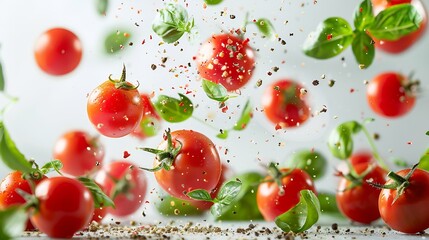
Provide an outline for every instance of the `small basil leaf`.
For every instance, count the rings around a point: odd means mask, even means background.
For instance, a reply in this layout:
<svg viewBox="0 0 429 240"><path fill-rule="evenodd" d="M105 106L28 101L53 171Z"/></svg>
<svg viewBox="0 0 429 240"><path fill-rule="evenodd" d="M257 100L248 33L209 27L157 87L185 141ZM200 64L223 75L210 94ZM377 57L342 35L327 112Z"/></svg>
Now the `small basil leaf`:
<svg viewBox="0 0 429 240"><path fill-rule="evenodd" d="M242 184L241 182L232 180L233 181L229 181L222 185L216 198L217 202L226 205L228 205L236 198L240 191Z"/></svg>
<svg viewBox="0 0 429 240"><path fill-rule="evenodd" d="M341 215L336 202L336 198L335 194L323 192L319 192L317 196L320 204L321 213L324 214L330 214Z"/></svg>
<svg viewBox="0 0 429 240"><path fill-rule="evenodd" d="M426 135L429 136L429 131L428 132L427 130Z"/></svg>
<svg viewBox="0 0 429 240"><path fill-rule="evenodd" d="M123 49L126 45L127 47L127 43L130 42L131 36L130 32L125 30L117 30L112 32L106 36L104 44L105 52L108 54L113 54L118 52Z"/></svg>
<svg viewBox="0 0 429 240"><path fill-rule="evenodd" d="M191 117L193 112L193 105L189 98L182 94L179 94L180 99L178 99L163 95L160 95L154 105L157 111L164 120L168 122L175 123L184 121Z"/></svg>
<svg viewBox="0 0 429 240"><path fill-rule="evenodd" d="M369 36L364 32L358 32L353 40L352 45L352 49L357 62L359 63L361 69L363 69L369 67L372 63L375 56L375 49L374 42L370 36Z"/></svg>
<svg viewBox="0 0 429 240"><path fill-rule="evenodd" d="M13 170L19 171L23 173L29 173L33 171L31 164L19 150L14 143L5 127L3 122L0 122L0 157L4 164Z"/></svg>
<svg viewBox="0 0 429 240"><path fill-rule="evenodd" d="M316 151L302 150L292 155L291 159L287 165L291 168L297 168L301 169L305 171L315 180L320 178L325 174L327 167L327 160L320 152Z"/></svg>
<svg viewBox="0 0 429 240"><path fill-rule="evenodd" d="M62 169L63 165L61 161L59 160L54 160L47 163L40 168L40 171L44 174L50 173L50 172L54 171L58 172Z"/></svg>
<svg viewBox="0 0 429 240"><path fill-rule="evenodd" d="M14 239L19 236L24 232L26 224L28 217L26 210L22 207L13 206L5 209L0 210L0 238L5 240Z"/></svg>
<svg viewBox="0 0 429 240"><path fill-rule="evenodd" d="M265 18L261 18L256 21L255 24L260 32L266 37L272 39L276 39L276 33L273 25L270 20L269 20Z"/></svg>
<svg viewBox="0 0 429 240"><path fill-rule="evenodd" d="M423 169L427 171L429 171L429 149L427 149L425 153L421 156L419 163L418 168Z"/></svg>
<svg viewBox="0 0 429 240"><path fill-rule="evenodd" d="M224 0L204 0L204 2L208 5L216 5L222 2Z"/></svg>
<svg viewBox="0 0 429 240"><path fill-rule="evenodd" d="M369 26L374 20L374 16L373 11L372 4L371 0L365 0L363 1L362 1L358 8L355 10L354 23L355 28L359 31L364 31L368 25Z"/></svg>
<svg viewBox="0 0 429 240"><path fill-rule="evenodd" d="M275 220L276 225L284 231L289 232L299 233L304 231L308 229L315 224L318 220L321 213L319 200L318 200L316 195L310 190L300 190L300 199L299 203L292 208L286 212L277 217Z"/></svg>
<svg viewBox="0 0 429 240"><path fill-rule="evenodd" d="M346 159L350 157L353 151L353 140L352 136L360 131L363 127L357 122L355 121L346 122L341 124L332 131L329 137L328 142L328 146L332 154L336 157L340 159Z"/></svg>
<svg viewBox="0 0 429 240"><path fill-rule="evenodd" d="M97 12L101 15L105 16L108 9L109 4L109 0L96 0L96 4Z"/></svg>
<svg viewBox="0 0 429 240"><path fill-rule="evenodd" d="M415 7L410 4L398 4L385 9L378 14L375 18L374 22L368 28L371 35L375 38L381 40L386 40L393 41L398 39L415 31L419 28L421 23L423 19Z"/></svg>
<svg viewBox="0 0 429 240"><path fill-rule="evenodd" d="M2 65L0 62L0 91L4 91L5 87L5 81L3 71Z"/></svg>
<svg viewBox="0 0 429 240"><path fill-rule="evenodd" d="M143 135L143 136L147 137L151 137L154 136L160 131L161 127L161 123L159 119L155 117L149 116L143 116L143 117L140 123L140 128Z"/></svg>
<svg viewBox="0 0 429 240"><path fill-rule="evenodd" d="M204 79L203 78L202 85L203 89L206 94L209 98L220 102L224 102L229 99L228 91L227 90L223 85L214 83L214 82Z"/></svg>
<svg viewBox="0 0 429 240"><path fill-rule="evenodd" d="M186 194L189 197L196 200L208 201L213 202L213 200L208 192L209 191L207 191L203 189L198 189L191 191Z"/></svg>
<svg viewBox="0 0 429 240"><path fill-rule="evenodd" d="M94 208L106 207L110 207L109 206L114 208L115 206L114 202L110 199L92 179L85 177L78 177L77 179L83 184L84 184L87 189L91 192L94 202Z"/></svg>
<svg viewBox="0 0 429 240"><path fill-rule="evenodd" d="M247 100L247 101L242 111L241 115L239 119L234 125L233 129L237 131L241 131L241 130L245 129L248 124L253 116L252 105L251 107L250 100Z"/></svg>
<svg viewBox="0 0 429 240"><path fill-rule="evenodd" d="M216 203L211 206L210 211L212 215L212 216L216 217L221 215L223 210L226 205L221 203Z"/></svg>
<svg viewBox="0 0 429 240"><path fill-rule="evenodd" d="M229 131L227 130L223 130L218 134L215 136L221 139L227 139L229 135Z"/></svg>
<svg viewBox="0 0 429 240"><path fill-rule="evenodd" d="M189 20L187 10L179 4L167 4L166 8L159 10L159 11L152 24L152 28L154 32L158 35L167 43L172 43L180 39L185 32L190 33L194 25L194 20Z"/></svg>
<svg viewBox="0 0 429 240"><path fill-rule="evenodd" d="M327 19L319 24L315 32L311 33L307 38L304 43L303 48L304 53L308 56L319 59L325 59L330 58L336 56L345 50L352 42L354 33L349 23L345 19L337 17L333 17Z"/></svg>
<svg viewBox="0 0 429 240"><path fill-rule="evenodd" d="M170 196L166 195L168 196L157 197L156 199L155 206L159 213L160 213L164 216L168 217L181 216L191 216L200 215L204 212L195 207L190 202Z"/></svg>

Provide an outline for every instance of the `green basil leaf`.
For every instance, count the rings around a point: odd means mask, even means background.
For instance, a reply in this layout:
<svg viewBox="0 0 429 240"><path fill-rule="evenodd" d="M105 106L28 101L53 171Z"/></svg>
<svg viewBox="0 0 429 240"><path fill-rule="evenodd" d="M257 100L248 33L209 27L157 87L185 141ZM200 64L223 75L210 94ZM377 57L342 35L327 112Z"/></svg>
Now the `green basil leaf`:
<svg viewBox="0 0 429 240"><path fill-rule="evenodd" d="M325 59L333 57L338 55L346 49L351 43L353 39L354 35L353 30L350 25L345 19L337 17L333 17L327 19L318 25L316 31L311 34L305 41L303 46L303 50L306 55L314 58L321 59Z"/></svg>
<svg viewBox="0 0 429 240"><path fill-rule="evenodd" d="M272 39L276 39L276 33L273 25L270 20L269 20L265 18L261 18L256 21L255 24L260 32L266 37Z"/></svg>
<svg viewBox="0 0 429 240"><path fill-rule="evenodd" d="M108 9L109 4L109 0L96 0L96 5L97 11L100 15L105 16Z"/></svg>
<svg viewBox="0 0 429 240"><path fill-rule="evenodd" d="M217 84L211 81L204 79L203 78L202 85L203 89L206 94L209 98L220 102L224 102L228 100L231 97L229 97L227 89L221 84Z"/></svg>
<svg viewBox="0 0 429 240"><path fill-rule="evenodd" d="M167 4L165 8L160 10L157 14L152 24L152 28L154 32L158 35L167 43L171 43L175 42L180 39L185 32L190 33L194 25L194 20L189 20L187 10L179 4Z"/></svg>
<svg viewBox="0 0 429 240"><path fill-rule="evenodd" d="M354 23L355 28L359 31L365 31L366 27L373 23L374 19L372 4L371 0L365 0L363 1L362 1L358 8L355 10Z"/></svg>
<svg viewBox="0 0 429 240"><path fill-rule="evenodd" d="M204 2L208 5L216 5L222 2L224 0L204 0Z"/></svg>
<svg viewBox="0 0 429 240"><path fill-rule="evenodd" d="M164 216L168 217L181 216L194 216L203 214L203 211L199 210L197 207L193 206L190 202L180 199L167 195L168 196L157 197L156 199L155 206L159 213L160 213Z"/></svg>
<svg viewBox="0 0 429 240"><path fill-rule="evenodd" d="M196 200L208 201L213 202L213 200L210 195L209 192L203 189L197 189L192 191L191 191L186 194L189 197Z"/></svg>
<svg viewBox="0 0 429 240"><path fill-rule="evenodd" d="M429 171L429 148L428 148L425 153L421 156L419 163L418 168L423 169L427 171Z"/></svg>
<svg viewBox="0 0 429 240"><path fill-rule="evenodd" d="M116 30L107 35L104 42L104 49L107 54L113 54L119 52L119 51L124 49L128 44L130 42L131 36L130 32L122 29L123 30Z"/></svg>
<svg viewBox="0 0 429 240"><path fill-rule="evenodd" d="M426 135L429 136L429 131L428 132L427 130Z"/></svg>
<svg viewBox="0 0 429 240"><path fill-rule="evenodd" d="M13 206L0 211L0 239L6 240L13 239L20 236L24 232L28 216L28 215L24 207Z"/></svg>
<svg viewBox="0 0 429 240"><path fill-rule="evenodd" d="M10 169L19 171L23 173L29 173L33 171L31 164L19 150L14 143L5 127L3 122L0 122L0 157L4 164L10 168Z"/></svg>
<svg viewBox="0 0 429 240"><path fill-rule="evenodd" d="M40 171L44 174L51 173L49 172L55 171L59 173L61 172L58 172L62 169L63 165L61 161L59 160L54 160L47 163L40 168Z"/></svg>
<svg viewBox="0 0 429 240"><path fill-rule="evenodd" d="M320 204L318 199L316 195L310 190L300 190L300 199L299 203L292 208L286 212L277 217L275 220L276 225L284 231L289 232L299 233L304 231L308 229L315 224L318 220L321 213L320 208Z"/></svg>
<svg viewBox="0 0 429 240"><path fill-rule="evenodd" d="M317 151L302 150L297 152L291 157L291 158L288 165L290 168L297 168L301 169L305 171L315 180L320 178L325 174L327 167L328 163L326 159L321 153Z"/></svg>
<svg viewBox="0 0 429 240"><path fill-rule="evenodd" d="M193 112L193 105L190 99L184 95L179 93L180 99L178 99L163 95L160 95L154 105L157 111L164 120L168 122L175 123L184 121L191 117Z"/></svg>
<svg viewBox="0 0 429 240"><path fill-rule="evenodd" d="M336 157L340 159L346 159L350 157L353 151L353 140L352 136L360 131L362 127L358 122L354 121L350 121L341 124L332 131L329 137L328 142L328 146L332 154Z"/></svg>
<svg viewBox="0 0 429 240"><path fill-rule="evenodd" d="M159 119L155 117L149 116L143 116L143 117L140 123L140 126L143 136L147 137L151 137L154 136L160 131L161 127L161 123Z"/></svg>
<svg viewBox="0 0 429 240"><path fill-rule="evenodd" d="M95 182L95 181L89 178L85 177L78 177L77 179L83 184L84 184L91 193L94 201L94 208L107 207L115 207L115 205L111 198L108 197Z"/></svg>
<svg viewBox="0 0 429 240"><path fill-rule="evenodd" d="M241 113L241 115L239 119L234 125L233 129L237 131L240 131L246 128L246 127L252 118L253 116L253 111L251 103L250 105L250 100L247 100L247 101Z"/></svg>
<svg viewBox="0 0 429 240"><path fill-rule="evenodd" d="M5 87L5 81L3 71L2 65L0 62L0 91L4 91Z"/></svg>
<svg viewBox="0 0 429 240"><path fill-rule="evenodd" d="M324 192L318 192L317 198L318 198L320 205L321 213L324 214L333 214L337 215L342 216L339 210L336 202L336 198L335 194Z"/></svg>
<svg viewBox="0 0 429 240"><path fill-rule="evenodd" d="M368 28L371 35L375 38L381 40L386 40L393 41L398 39L415 31L419 28L421 23L423 19L415 7L410 4L398 4L385 9L378 14L375 18L374 22Z"/></svg>
<svg viewBox="0 0 429 240"><path fill-rule="evenodd" d="M221 139L227 139L229 135L229 131L227 130L223 130L222 128L222 131L218 134L215 136Z"/></svg>
<svg viewBox="0 0 429 240"><path fill-rule="evenodd" d="M215 201L224 205L229 205L237 196L240 191L242 184L241 182L233 180L231 180L222 185L216 198Z"/></svg>
<svg viewBox="0 0 429 240"><path fill-rule="evenodd" d="M407 163L407 162L402 159L396 158L398 159L393 159L392 162L397 166L402 168L413 167L411 166Z"/></svg>
<svg viewBox="0 0 429 240"><path fill-rule="evenodd" d="M359 63L361 69L363 69L369 67L372 63L375 56L375 49L374 42L370 36L369 36L364 32L358 32L353 40L352 45L352 49L357 62Z"/></svg>

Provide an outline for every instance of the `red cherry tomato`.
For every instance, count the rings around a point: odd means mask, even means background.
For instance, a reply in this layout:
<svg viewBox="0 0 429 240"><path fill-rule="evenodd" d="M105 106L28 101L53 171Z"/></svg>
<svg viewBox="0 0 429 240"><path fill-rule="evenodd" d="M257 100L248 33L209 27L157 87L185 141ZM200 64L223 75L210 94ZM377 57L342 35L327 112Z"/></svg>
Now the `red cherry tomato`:
<svg viewBox="0 0 429 240"><path fill-rule="evenodd" d="M142 140L148 137L150 137L154 136L159 132L161 123L161 119L157 112L156 111L152 103L148 94L142 93L141 95L141 99L143 107L143 113L142 118L140 122L131 134L136 137Z"/></svg>
<svg viewBox="0 0 429 240"><path fill-rule="evenodd" d="M44 72L53 75L64 75L74 70L80 63L82 55L82 46L80 41L74 33L64 28L53 28L43 33L37 40L35 50L35 58L38 65Z"/></svg>
<svg viewBox="0 0 429 240"><path fill-rule="evenodd" d="M367 150L358 150L350 156L350 157L347 161L353 166L357 165L361 163L365 163L368 164L373 163L376 161L375 160L371 151ZM338 165L337 170L337 171L342 173L343 174L348 174L349 172L349 168L347 162L343 161Z"/></svg>
<svg viewBox="0 0 429 240"><path fill-rule="evenodd" d="M42 232L53 238L71 238L78 231L88 225L94 210L94 204L92 196L88 189L81 183L78 180L61 176L44 179L36 188L35 195L38 200L38 208L31 217L32 223Z"/></svg>
<svg viewBox="0 0 429 240"><path fill-rule="evenodd" d="M138 210L143 203L147 189L147 181L144 172L130 162L122 161L116 161L105 165L101 171L96 175L95 180L105 192L109 196L112 198L115 204L115 208L107 208L109 213L118 217L123 217L132 214Z"/></svg>
<svg viewBox="0 0 429 240"><path fill-rule="evenodd" d="M310 111L305 101L304 95L301 92L302 86L292 80L284 79L275 82L268 86L265 91L262 100L262 104L266 117L273 123L282 127L296 127L306 122L310 115Z"/></svg>
<svg viewBox="0 0 429 240"><path fill-rule="evenodd" d="M4 178L0 184L0 210L4 209L11 206L22 205L26 203L26 201L15 189L20 189L30 194L34 193L33 192L28 181L23 178L21 172L15 171L10 173ZM27 221L26 230L28 231L35 230L35 228L32 224L30 220ZM39 184L41 180L45 179L46 177L41 178L43 179L38 180L34 180L35 185Z"/></svg>
<svg viewBox="0 0 429 240"><path fill-rule="evenodd" d="M93 137L83 131L77 131L76 130L67 132L60 137L55 144L53 154L54 159L57 159L61 161L63 165L62 172L75 176L82 176L91 172L103 163L104 153L104 149L101 143L97 137Z"/></svg>
<svg viewBox="0 0 429 240"><path fill-rule="evenodd" d="M415 103L415 96L412 90L407 89L411 84L409 80L405 77L400 74L393 72L386 72L376 76L369 84L367 88L367 100L369 105L373 111L381 116L388 117L399 117L404 115L408 113L413 107Z"/></svg>
<svg viewBox="0 0 429 240"><path fill-rule="evenodd" d="M380 214L378 210L378 199L381 189L376 188L368 184L366 180L372 179L372 181L379 184L385 184L386 171L379 166L375 166L375 168L359 181L361 185L353 186L353 181L349 180L344 177L341 178L337 190L336 198L338 207L342 214L351 220L359 223L368 224L380 218ZM371 166L370 162L357 163L359 164L352 165L357 174L361 174Z"/></svg>
<svg viewBox="0 0 429 240"><path fill-rule="evenodd" d="M298 169L286 169L280 169L280 171L284 173L290 171L290 173L281 179L283 193L282 195L280 189L275 181L269 181L272 180L272 176L265 177L266 182L260 184L257 191L257 204L260 211L266 221L273 221L278 216L286 212L300 202L300 191L307 189L312 191L316 194L314 184L311 178L304 170Z"/></svg>
<svg viewBox="0 0 429 240"><path fill-rule="evenodd" d="M386 224L393 229L401 232L410 234L422 232L429 227L429 210L428 206L429 202L429 174L426 170L416 169L409 179L409 184L400 196L397 196L399 192L395 189L383 189L380 194L378 203L380 215ZM405 177L411 169L404 169L396 173L400 176ZM386 185L394 182L390 178L386 183Z"/></svg>
<svg viewBox="0 0 429 240"><path fill-rule="evenodd" d="M136 127L139 124L142 117L143 109L139 92L137 90L132 84L125 81L125 67L122 76L120 80L107 80L92 91L88 97L87 108L88 117L91 122L101 134L108 137L117 138L130 134Z"/></svg>
<svg viewBox="0 0 429 240"><path fill-rule="evenodd" d="M380 40L373 38L376 48L392 54L398 54L408 49L417 41L422 37L426 29L427 23L427 15L425 10L420 0L373 0L374 8L377 12L392 6L399 4L408 3L412 4L416 8L423 18L421 23L419 29L403 37L393 41L385 40Z"/></svg>
<svg viewBox="0 0 429 240"><path fill-rule="evenodd" d="M244 40L229 34L221 34L219 35L214 35L203 43L197 54L196 59L199 75L204 79L209 80L215 83L220 83L229 91L234 91L244 86L250 79L253 73L255 63L253 50L248 45L248 39Z"/></svg>
<svg viewBox="0 0 429 240"><path fill-rule="evenodd" d="M155 172L155 176L158 183L167 193L174 197L186 200L190 200L186 193L196 189L203 189L209 192L215 188L219 181L221 174L221 164L219 156L214 143L204 135L198 132L190 130L178 130L171 133L172 143L175 148L181 143L181 149L174 159L170 170L161 169ZM158 148L160 150L167 150L168 146L168 141L163 141ZM154 166L157 167L160 163L158 159L155 159Z"/></svg>

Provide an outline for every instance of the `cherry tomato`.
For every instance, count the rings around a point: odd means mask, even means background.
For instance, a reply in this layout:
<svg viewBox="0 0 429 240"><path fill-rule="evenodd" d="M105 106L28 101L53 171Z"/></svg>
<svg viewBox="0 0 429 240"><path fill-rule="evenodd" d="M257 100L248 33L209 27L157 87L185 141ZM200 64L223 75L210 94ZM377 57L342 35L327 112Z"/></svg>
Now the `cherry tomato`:
<svg viewBox="0 0 429 240"><path fill-rule="evenodd" d="M111 197L115 204L115 208L107 208L108 213L118 217L123 217L132 214L138 210L143 203L147 189L147 180L144 172L130 162L122 161L116 161L105 165L101 171L96 175L95 180L101 187L107 195Z"/></svg>
<svg viewBox="0 0 429 240"><path fill-rule="evenodd" d="M357 165L361 163L367 163L365 164L375 163L375 160L371 151L362 149L355 152L349 157L348 162L343 161L336 167L337 171L342 173L343 174L348 174L349 172L349 168L348 163L349 163L353 166Z"/></svg>
<svg viewBox="0 0 429 240"><path fill-rule="evenodd" d="M255 64L253 50L248 45L248 39L244 40L229 34L220 34L218 35L214 35L208 39L202 45L197 54L196 59L199 74L202 78L213 82L222 84L228 91L234 91L244 86L249 81L252 76Z"/></svg>
<svg viewBox="0 0 429 240"><path fill-rule="evenodd" d="M279 171L283 173L288 173L287 175L281 178L281 189L271 176L266 177L264 182L259 185L256 197L258 207L262 215L266 221L273 221L278 216L286 212L300 202L300 191L307 189L312 191L316 194L314 184L311 178L304 170L298 169L290 169L284 168ZM281 190L284 191L282 194Z"/></svg>
<svg viewBox="0 0 429 240"><path fill-rule="evenodd" d="M266 117L273 123L282 127L297 127L306 122L310 115L310 110L305 101L305 95L301 93L302 86L291 80L287 79L283 79L273 83L266 88L262 100L262 104Z"/></svg>
<svg viewBox="0 0 429 240"><path fill-rule="evenodd" d="M140 122L131 134L136 137L142 140L148 137L150 137L154 136L159 132L161 123L161 119L157 112L156 111L152 103L148 94L142 93L141 95L141 99L143 107L143 113L142 118Z"/></svg>
<svg viewBox="0 0 429 240"><path fill-rule="evenodd" d="M63 165L62 172L75 176L82 176L92 172L102 164L104 156L104 149L98 138L90 136L87 132L74 130L65 133L59 138L55 144L53 154L54 159L57 159L61 161Z"/></svg>
<svg viewBox="0 0 429 240"><path fill-rule="evenodd" d="M386 224L393 229L401 232L410 234L422 232L429 227L429 210L428 206L429 202L429 174L426 170L416 169L412 174L408 181L408 186L406 186L401 195L398 196L398 191L395 189L383 189L380 194L378 203L380 215ZM410 169L405 169L395 173L403 178L410 172ZM391 178L386 183L386 185L390 184L394 182Z"/></svg>
<svg viewBox="0 0 429 240"><path fill-rule="evenodd" d="M94 204L92 196L89 190L81 183L78 180L61 176L44 179L36 188L35 195L38 200L38 206L31 218L32 223L42 232L53 238L71 238L78 231L88 225L94 210Z"/></svg>
<svg viewBox="0 0 429 240"><path fill-rule="evenodd" d="M30 194L34 193L31 189L29 182L22 177L22 172L15 171L10 173L4 178L0 184L0 210L12 206L18 205L22 205L26 203L26 201L21 195L17 193L16 189L20 189ZM30 220L27 221L26 230L28 231L35 230L35 228L32 224ZM34 180L35 185L39 184L42 179L47 178L43 176L43 178L39 180Z"/></svg>
<svg viewBox="0 0 429 240"><path fill-rule="evenodd" d="M380 214L378 210L378 198L381 190L370 185L365 181L370 179L374 182L380 184L384 184L385 182L386 171L377 165L373 165L375 167L361 179L357 179L356 183L352 180L342 176L337 189L336 199L338 207L341 213L348 218L353 221L365 224L369 224L374 221L380 218ZM361 174L372 166L369 162L352 165L357 174Z"/></svg>
<svg viewBox="0 0 429 240"><path fill-rule="evenodd" d="M82 55L82 46L80 41L74 33L64 28L53 28L43 33L37 40L35 50L35 59L40 68L45 72L52 75L64 75L74 70L80 63Z"/></svg>
<svg viewBox="0 0 429 240"><path fill-rule="evenodd" d="M369 84L367 88L367 100L369 105L373 111L381 116L394 118L402 116L408 113L412 109L415 104L415 97L410 80L398 73L392 72L386 72L376 76Z"/></svg>
<svg viewBox="0 0 429 240"><path fill-rule="evenodd" d="M135 86L125 80L125 66L120 80L116 80L110 79L106 81L93 90L88 97L87 108L88 117L91 122L101 134L108 137L117 138L127 135L133 131L140 122L143 112L143 107L140 95Z"/></svg>
<svg viewBox="0 0 429 240"><path fill-rule="evenodd" d="M180 150L172 160L172 165L170 170L161 169L155 172L155 177L158 183L166 192L174 197L186 200L190 200L186 193L196 189L203 189L209 192L215 188L219 181L221 174L221 164L219 155L213 142L206 136L198 132L190 130L179 130L171 132L171 136L173 148L180 148ZM169 149L168 140L164 140L157 149L165 151ZM166 159L158 159L158 156L154 162L154 168L158 167L161 163L160 161Z"/></svg>
<svg viewBox="0 0 429 240"><path fill-rule="evenodd" d="M422 37L426 29L427 23L427 15L425 10L420 0L373 0L374 8L376 12L382 11L382 10L387 8L398 4L409 3L413 5L421 15L423 19L418 30L407 35L403 37L393 41L385 40L380 40L373 38L375 42L375 46L379 49L392 54L398 54L408 49L417 41Z"/></svg>

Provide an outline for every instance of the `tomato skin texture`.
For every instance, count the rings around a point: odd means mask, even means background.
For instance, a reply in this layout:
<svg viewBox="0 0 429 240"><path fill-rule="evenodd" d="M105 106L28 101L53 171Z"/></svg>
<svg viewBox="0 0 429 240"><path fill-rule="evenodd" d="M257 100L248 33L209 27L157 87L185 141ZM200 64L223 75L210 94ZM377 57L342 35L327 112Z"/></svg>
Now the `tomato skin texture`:
<svg viewBox="0 0 429 240"><path fill-rule="evenodd" d="M154 106L152 103L148 94L142 93L141 96L141 100L143 107L143 113L142 118L140 122L132 132L131 135L141 140L145 139L146 138L151 137L157 134L160 128L161 120L161 118L156 111Z"/></svg>
<svg viewBox="0 0 429 240"><path fill-rule="evenodd" d="M383 220L388 226L397 231L410 234L422 232L429 227L429 210L428 206L429 202L429 174L426 170L416 169L409 180L410 183L401 196L394 202L397 192L395 189L383 189L380 194L379 199L379 211ZM404 178L409 171L409 169L405 169L396 173ZM392 183L391 178L385 183L388 184Z"/></svg>
<svg viewBox="0 0 429 240"><path fill-rule="evenodd" d="M367 88L367 100L369 105L374 112L381 116L393 118L402 116L408 113L412 109L415 104L415 97L409 93L407 93L404 86L408 83L408 79L401 75L397 73L393 72L386 72L376 76L369 84Z"/></svg>
<svg viewBox="0 0 429 240"><path fill-rule="evenodd" d="M41 69L45 72L52 75L63 75L72 72L80 63L82 56L82 45L78 37L72 32L63 28L53 28L43 33L37 40L35 50L35 56L36 62Z"/></svg>
<svg viewBox="0 0 429 240"><path fill-rule="evenodd" d="M82 176L93 171L102 164L104 156L104 148L98 139L98 138L90 136L89 134L83 131L75 130L67 132L60 137L55 144L53 154L53 158L61 161L63 165L62 172L75 176Z"/></svg>
<svg viewBox="0 0 429 240"><path fill-rule="evenodd" d="M300 91L303 88L299 84L292 80L287 79L283 79L275 82L268 86L263 94L262 103L265 115L269 121L282 127L287 127L291 128L299 126L307 121L310 115L310 111Z"/></svg>
<svg viewBox="0 0 429 240"><path fill-rule="evenodd" d="M362 185L347 189L352 183L352 182L343 177L341 179L338 185L336 197L338 207L341 213L349 219L363 224L368 224L380 218L380 214L378 210L378 200L381 190L370 185L365 180L371 179L376 183L383 184L385 183L385 179L387 172L377 165L370 173L364 177ZM370 166L368 162L364 162L353 165L356 172L360 174L366 170Z"/></svg>
<svg viewBox="0 0 429 240"><path fill-rule="evenodd" d="M18 171L13 171L4 178L0 184L0 210L12 206L18 205L22 205L26 203L26 200L19 195L16 191L18 188L30 194L33 193L29 184L28 181L22 178L22 173ZM35 230L35 228L29 219L27 222L26 229L28 231ZM45 175L42 179L34 181L37 186L42 180L46 178Z"/></svg>
<svg viewBox="0 0 429 240"><path fill-rule="evenodd" d="M44 179L36 188L35 195L39 201L39 207L31 217L32 223L42 232L53 238L71 238L78 231L87 226L91 218L91 214L94 210L94 205L92 196L89 190L81 183L78 180L61 176Z"/></svg>
<svg viewBox="0 0 429 240"><path fill-rule="evenodd" d="M413 5L423 17L423 19L418 30L407 35L403 37L393 41L384 40L380 40L373 38L376 48L388 53L393 54L399 54L405 51L411 47L417 41L422 37L426 29L427 25L427 15L425 10L420 0L373 0L374 8L377 12L387 8L398 4L409 3Z"/></svg>
<svg viewBox="0 0 429 240"><path fill-rule="evenodd" d="M125 217L137 211L143 203L147 190L147 180L144 172L130 162L124 161L116 161L105 165L101 171L96 175L95 180L101 187L108 196L112 197L113 192L116 184L114 179L118 180L124 177L127 177L127 181L130 185L130 189L127 190L126 193L121 193L114 198L115 208L107 207L107 212L118 217Z"/></svg>
<svg viewBox="0 0 429 240"><path fill-rule="evenodd" d="M108 137L117 138L125 136L131 133L136 127L139 124L142 117L143 109L139 92L135 89L129 90L121 88L116 88L114 83L109 80L107 80L92 91L88 97L87 108L88 117L91 122L101 134Z"/></svg>
<svg viewBox="0 0 429 240"><path fill-rule="evenodd" d="M228 91L233 91L242 87L251 79L255 65L254 54L253 50L248 45L248 40L243 40L235 36L228 34L221 34L217 35L213 35L203 43L197 54L196 59L198 71L201 78L222 84Z"/></svg>
<svg viewBox="0 0 429 240"><path fill-rule="evenodd" d="M293 169L288 176L281 178L282 186L281 186L284 191L284 195L279 195L279 189L278 185L274 182L264 182L259 185L256 196L257 200L257 204L260 211L262 215L266 221L272 221L278 216L284 213L293 207L299 202L300 198L300 191L308 189L312 191L316 194L316 190L313 182L311 178L304 170L298 169ZM291 170L284 168L279 170L282 172L287 172ZM273 178L269 176L264 179L269 180Z"/></svg>
<svg viewBox="0 0 429 240"><path fill-rule="evenodd" d="M175 169L170 169L169 171L162 169L154 173L158 184L171 196L185 200L191 200L185 193L186 193L196 189L203 189L210 192L215 188L219 181L221 176L221 164L219 155L213 142L206 136L198 132L190 130L179 130L171 132L172 142L176 148L179 140L182 144L182 148L175 158L172 167ZM167 150L167 141L163 141L158 147L159 150ZM153 166L158 166L159 162L156 158Z"/></svg>

